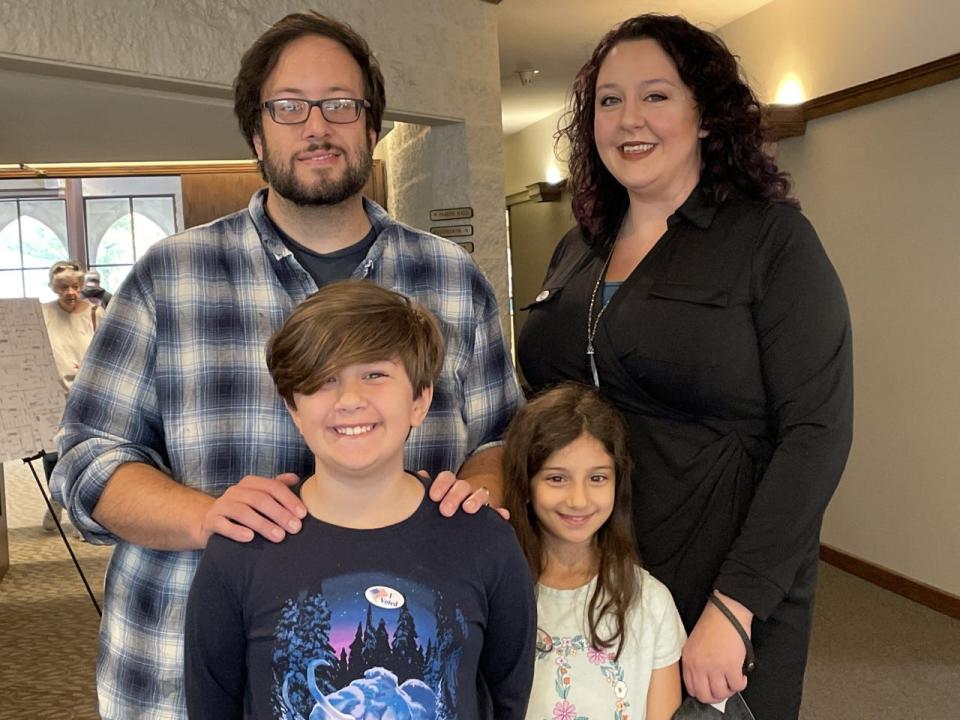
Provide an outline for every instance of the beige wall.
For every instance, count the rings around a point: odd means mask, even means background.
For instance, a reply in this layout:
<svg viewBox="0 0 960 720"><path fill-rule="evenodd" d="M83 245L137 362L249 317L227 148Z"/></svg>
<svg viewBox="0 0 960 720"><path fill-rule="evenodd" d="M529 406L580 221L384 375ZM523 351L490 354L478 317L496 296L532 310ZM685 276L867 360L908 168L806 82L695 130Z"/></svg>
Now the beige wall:
<svg viewBox="0 0 960 720"><path fill-rule="evenodd" d="M321 0L307 4L350 23L366 37L382 64L387 90L387 117L454 124L438 126L444 141L429 143L422 159L425 172L457 167L446 174L455 182L433 183L422 203L428 209L464 205L474 206L476 258L493 283L502 305L506 304L506 232L503 209L502 147L496 7L478 0L391 0L387 2L356 2L352 0ZM230 86L241 54L268 25L288 12L303 10L305 3L282 0L186 0L161 4L150 0L14 0L3 3L3 21L0 25L0 54L50 63L85 66L145 76ZM428 222L420 211L410 218L422 227Z"/></svg>
<svg viewBox="0 0 960 720"><path fill-rule="evenodd" d="M733 51L740 56L752 85L764 102L772 102L782 77L789 72L797 74L806 89L806 99L816 97L928 62L960 51L960 3L955 0L776 0L721 28L719 32Z"/></svg>
<svg viewBox="0 0 960 720"><path fill-rule="evenodd" d="M523 130L505 137L503 146L504 154L504 182L507 195L522 191L530 184L547 181L549 172L558 172L563 179L569 175L564 156L558 159L554 152L554 135L564 111L560 110L533 124Z"/></svg>
<svg viewBox="0 0 960 720"><path fill-rule="evenodd" d="M854 325L856 415L854 445L846 473L826 516L822 540L842 550L954 594L960 594L960 451L956 440L960 426L960 251L957 232L960 218L960 149L955 139L960 107L960 80L809 123L806 134L780 143L778 162L795 176L797 193L845 283ZM769 100L784 72L797 72L812 98L944 57L960 50L960 4L953 0L869 2L865 0L777 0L720 30L732 50L741 56L748 75Z"/></svg>
<svg viewBox="0 0 960 720"><path fill-rule="evenodd" d="M855 379L855 440L847 471L825 518L823 542L960 596L960 449L957 442L960 425L960 247L960 145L954 141L960 109L960 81L955 81L810 123L805 136L781 142L778 159L794 176L797 192L845 283L854 327Z"/></svg>

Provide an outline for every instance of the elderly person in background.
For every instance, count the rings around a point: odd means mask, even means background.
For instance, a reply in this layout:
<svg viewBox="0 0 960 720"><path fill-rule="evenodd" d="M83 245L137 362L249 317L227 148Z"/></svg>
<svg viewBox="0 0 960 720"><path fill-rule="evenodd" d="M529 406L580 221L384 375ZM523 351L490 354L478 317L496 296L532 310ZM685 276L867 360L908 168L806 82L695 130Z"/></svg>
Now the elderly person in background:
<svg viewBox="0 0 960 720"><path fill-rule="evenodd" d="M672 591L689 635L681 661L686 690L703 702L717 703L741 691L758 720L788 720L798 716L811 622L822 516L844 468L852 436L852 346L848 310L840 282L815 232L789 193L789 181L764 151L759 101L741 78L736 60L720 39L676 16L644 15L627 20L605 36L575 80L571 121L559 134L569 139L573 208L578 225L561 240L519 339L518 356L525 377L536 389L569 379L595 384L626 416L634 462L634 525L641 558L648 570ZM749 634L756 657L756 669L747 679Z"/></svg>
<svg viewBox="0 0 960 720"><path fill-rule="evenodd" d="M84 276L84 286L80 294L92 304L101 306L106 309L112 296L112 294L100 286L101 280L100 273L96 270L88 269Z"/></svg>
<svg viewBox="0 0 960 720"><path fill-rule="evenodd" d="M81 292L84 280L84 275L78 262L70 260L55 262L49 271L49 286L57 296L57 300L41 304L42 311L60 383L66 396L75 378L81 361L103 316L103 309L83 298ZM48 482L57 459L57 453L45 453L43 460L44 469ZM50 511L46 510L41 524L45 530L53 531L56 525ZM58 517L63 507L54 501L53 505Z"/></svg>

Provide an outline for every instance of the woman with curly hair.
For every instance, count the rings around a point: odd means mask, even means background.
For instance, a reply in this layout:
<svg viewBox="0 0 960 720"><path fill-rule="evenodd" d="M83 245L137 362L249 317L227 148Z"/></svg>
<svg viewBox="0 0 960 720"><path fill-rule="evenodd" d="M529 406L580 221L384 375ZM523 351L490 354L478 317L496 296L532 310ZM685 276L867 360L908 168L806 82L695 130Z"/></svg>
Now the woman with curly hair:
<svg viewBox="0 0 960 720"><path fill-rule="evenodd" d="M643 15L627 20L605 36L575 80L569 123L558 132L570 142L570 178L577 226L560 241L518 342L519 361L528 382L537 389L570 379L593 384L626 415L634 463L634 530L643 564L672 591L689 635L681 660L687 693L712 704L741 692L758 720L782 720L798 716L811 622L822 517L844 467L852 436L852 367L849 316L841 284L815 233L789 192L789 181L764 151L760 106L723 41L676 16Z"/></svg>

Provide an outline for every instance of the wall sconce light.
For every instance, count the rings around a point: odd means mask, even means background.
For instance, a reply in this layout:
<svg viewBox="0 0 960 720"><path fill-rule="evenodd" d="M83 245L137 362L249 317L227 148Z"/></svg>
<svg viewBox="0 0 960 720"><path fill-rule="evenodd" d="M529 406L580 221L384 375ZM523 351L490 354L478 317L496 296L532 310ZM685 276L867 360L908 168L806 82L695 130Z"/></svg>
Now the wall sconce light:
<svg viewBox="0 0 960 720"><path fill-rule="evenodd" d="M546 182L550 184L558 184L563 178L560 170L554 162L550 162L547 166L545 173Z"/></svg>
<svg viewBox="0 0 960 720"><path fill-rule="evenodd" d="M806 99L806 92L802 82L796 74L792 73L787 73L783 78L778 86L775 96L774 103L778 105L801 105Z"/></svg>

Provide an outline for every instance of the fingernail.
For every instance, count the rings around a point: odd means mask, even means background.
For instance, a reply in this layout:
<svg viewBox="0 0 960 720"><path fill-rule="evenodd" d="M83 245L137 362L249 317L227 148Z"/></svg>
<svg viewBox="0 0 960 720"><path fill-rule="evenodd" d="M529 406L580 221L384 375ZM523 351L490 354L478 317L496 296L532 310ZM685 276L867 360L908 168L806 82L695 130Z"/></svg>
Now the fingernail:
<svg viewBox="0 0 960 720"><path fill-rule="evenodd" d="M284 534L282 530L278 528L274 528L271 532L271 534L274 538L279 540L283 538Z"/></svg>
<svg viewBox="0 0 960 720"><path fill-rule="evenodd" d="M292 532L298 532L301 527L300 520L292 519L288 522L288 526Z"/></svg>
<svg viewBox="0 0 960 720"><path fill-rule="evenodd" d="M295 512L299 518L303 518L307 515L307 511L305 507L303 506L298 506L295 510Z"/></svg>

